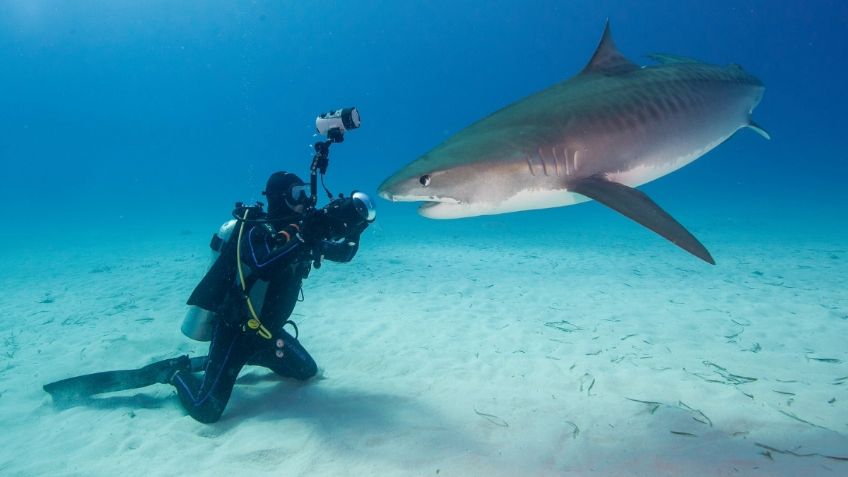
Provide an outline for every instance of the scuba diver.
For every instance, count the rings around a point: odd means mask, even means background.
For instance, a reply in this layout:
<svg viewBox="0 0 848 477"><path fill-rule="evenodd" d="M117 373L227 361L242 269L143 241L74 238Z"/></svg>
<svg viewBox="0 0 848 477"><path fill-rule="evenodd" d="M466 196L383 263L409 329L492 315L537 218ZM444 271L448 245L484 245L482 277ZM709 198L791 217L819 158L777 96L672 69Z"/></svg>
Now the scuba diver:
<svg viewBox="0 0 848 477"><path fill-rule="evenodd" d="M235 273L239 279L230 280L232 273L223 273L227 280L226 290L222 295L216 288L215 265L199 285L187 303L194 306L190 311L212 309L217 317L212 323L208 360L195 364L203 367L203 376L199 379L192 374L192 365L187 356L176 358L162 377L175 386L181 402L190 415L201 422L216 422L221 415L228 401L239 372L245 364L263 366L284 377L305 381L317 373L317 364L296 338L283 329L299 298L303 279L307 277L315 261L321 259L344 263L350 261L357 253L361 233L368 225L366 219L349 225L343 234L333 234L332 216L321 213L304 215L309 205L308 185L291 172L276 172L269 177L264 194L268 202L268 213L263 213L259 208L240 206L235 211L243 220L237 232L241 240L232 237L226 244L236 243L237 249L229 252L230 260L223 260L221 268L243 268ZM232 248L212 239L222 247L222 258ZM197 327L189 320L185 320L183 330ZM235 229L237 219L223 226Z"/></svg>
<svg viewBox="0 0 848 477"><path fill-rule="evenodd" d="M297 327L289 318L301 295L302 280L325 259L340 263L349 262L357 254L361 234L376 217L373 203L365 193L353 192L348 198L341 195L322 208L316 209L317 173L323 179L328 163L329 145L343 140L342 132L359 126L359 116L354 107L321 115L318 119L339 117L326 132L329 140L316 143L309 185L293 173L282 171L271 174L263 192L268 203L267 213L261 203L250 206L237 202L231 219L212 237L213 263L188 300L189 310L182 326L183 333L193 339L210 342L208 356L190 358L186 355L158 362L136 370L110 371L71 378L45 385L44 389L53 396L54 402L70 402L96 394L136 388L159 383L173 385L184 408L195 419L204 423L215 423L224 412L239 373L245 365L263 366L283 377L306 381L318 373L315 361L299 342ZM293 328L294 336L284 329L287 324ZM334 197L324 186L328 198Z"/></svg>

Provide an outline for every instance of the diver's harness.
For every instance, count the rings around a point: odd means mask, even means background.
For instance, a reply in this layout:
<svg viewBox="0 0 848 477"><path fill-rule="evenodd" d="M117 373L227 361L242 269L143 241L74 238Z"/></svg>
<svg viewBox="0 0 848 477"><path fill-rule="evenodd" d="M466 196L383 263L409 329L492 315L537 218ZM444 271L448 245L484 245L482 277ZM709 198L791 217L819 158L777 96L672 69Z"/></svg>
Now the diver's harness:
<svg viewBox="0 0 848 477"><path fill-rule="evenodd" d="M249 295L245 281L241 259L241 242L245 226L245 222L248 218L250 208L246 208L239 229L236 251L236 260L240 286L251 317L246 323L246 327L254 331L263 338L268 339L272 339L272 334L261 322L256 312Z"/></svg>

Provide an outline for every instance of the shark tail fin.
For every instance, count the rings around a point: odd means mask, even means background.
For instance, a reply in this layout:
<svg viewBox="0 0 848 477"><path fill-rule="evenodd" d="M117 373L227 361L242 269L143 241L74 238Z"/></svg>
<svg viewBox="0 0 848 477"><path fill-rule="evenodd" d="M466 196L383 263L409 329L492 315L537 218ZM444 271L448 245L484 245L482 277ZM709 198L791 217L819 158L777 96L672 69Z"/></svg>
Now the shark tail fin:
<svg viewBox="0 0 848 477"><path fill-rule="evenodd" d="M754 131L762 137L766 139L766 140L770 140L771 138L770 134L762 127L752 120L749 120L746 126Z"/></svg>
<svg viewBox="0 0 848 477"><path fill-rule="evenodd" d="M598 201L657 233L681 248L710 264L716 263L706 248L685 228L641 191L616 182L611 181L599 176L593 176L568 183L568 190L581 194Z"/></svg>

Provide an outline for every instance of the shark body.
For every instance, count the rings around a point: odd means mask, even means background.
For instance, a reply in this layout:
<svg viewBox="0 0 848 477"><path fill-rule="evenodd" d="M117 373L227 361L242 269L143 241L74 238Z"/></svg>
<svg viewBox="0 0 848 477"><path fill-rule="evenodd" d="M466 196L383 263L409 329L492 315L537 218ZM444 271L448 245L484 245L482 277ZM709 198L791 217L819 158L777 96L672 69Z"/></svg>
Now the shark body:
<svg viewBox="0 0 848 477"><path fill-rule="evenodd" d="M679 223L635 187L671 173L708 152L745 126L768 138L768 134L751 120L751 113L763 96L764 84L737 65L721 67L678 56L650 55L659 64L640 68L617 51L607 23L601 42L588 65L576 76L508 106L471 125L388 178L378 189L381 197L394 201L423 201L418 213L428 218L443 219L495 214L570 205L592 199L611 207L709 263L715 263L706 248Z"/></svg>

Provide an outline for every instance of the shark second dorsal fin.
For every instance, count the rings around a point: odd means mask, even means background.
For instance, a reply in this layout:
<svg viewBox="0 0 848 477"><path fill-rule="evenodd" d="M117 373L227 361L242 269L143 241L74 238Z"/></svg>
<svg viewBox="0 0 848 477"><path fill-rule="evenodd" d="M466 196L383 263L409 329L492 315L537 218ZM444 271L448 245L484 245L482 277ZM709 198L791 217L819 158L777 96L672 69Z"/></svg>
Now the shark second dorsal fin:
<svg viewBox="0 0 848 477"><path fill-rule="evenodd" d="M685 56L669 54L657 53L647 55L647 57L656 62L660 64L701 64L704 63L696 59L690 58Z"/></svg>
<svg viewBox="0 0 848 477"><path fill-rule="evenodd" d="M639 69L639 66L629 60L622 54L617 49L612 38L609 21L607 21L601 40L594 54L589 62L582 72L582 74L593 73L598 73L608 75L613 75Z"/></svg>

